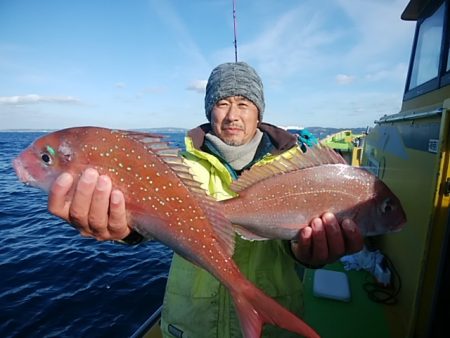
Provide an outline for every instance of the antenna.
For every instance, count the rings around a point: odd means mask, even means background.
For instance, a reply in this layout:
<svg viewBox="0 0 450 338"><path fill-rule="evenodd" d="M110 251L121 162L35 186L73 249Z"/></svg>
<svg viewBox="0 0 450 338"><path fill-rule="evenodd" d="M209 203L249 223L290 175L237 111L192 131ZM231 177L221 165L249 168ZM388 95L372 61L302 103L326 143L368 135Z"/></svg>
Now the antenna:
<svg viewBox="0 0 450 338"><path fill-rule="evenodd" d="M237 51L237 39L236 22L236 0L233 0L233 17L234 35L234 40L235 58L235 62L239 61L238 60Z"/></svg>

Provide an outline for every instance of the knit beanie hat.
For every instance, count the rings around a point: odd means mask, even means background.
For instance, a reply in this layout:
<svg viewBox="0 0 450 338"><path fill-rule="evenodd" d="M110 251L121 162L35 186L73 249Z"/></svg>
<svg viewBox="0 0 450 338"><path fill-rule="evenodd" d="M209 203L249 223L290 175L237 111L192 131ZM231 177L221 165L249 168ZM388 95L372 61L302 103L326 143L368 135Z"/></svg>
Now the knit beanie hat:
<svg viewBox="0 0 450 338"><path fill-rule="evenodd" d="M211 121L211 113L214 106L221 99L232 96L242 96L253 102L257 107L259 111L259 119L262 120L265 104L264 100L263 85L261 79L254 69L245 62L235 62L231 63L225 63L218 66L212 71L208 80L206 88L205 101L205 111L208 121Z"/></svg>

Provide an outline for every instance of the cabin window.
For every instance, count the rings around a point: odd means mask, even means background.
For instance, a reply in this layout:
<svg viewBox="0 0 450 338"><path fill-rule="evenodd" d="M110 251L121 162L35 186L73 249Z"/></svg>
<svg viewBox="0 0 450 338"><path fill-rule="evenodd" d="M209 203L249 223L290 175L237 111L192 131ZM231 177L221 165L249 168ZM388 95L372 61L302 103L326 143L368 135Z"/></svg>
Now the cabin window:
<svg viewBox="0 0 450 338"><path fill-rule="evenodd" d="M421 85L437 77L439 73L439 67L444 20L445 8L443 3L435 13L424 20L420 25L417 39L413 65L410 78L409 89L411 89ZM447 65L448 70L449 65Z"/></svg>

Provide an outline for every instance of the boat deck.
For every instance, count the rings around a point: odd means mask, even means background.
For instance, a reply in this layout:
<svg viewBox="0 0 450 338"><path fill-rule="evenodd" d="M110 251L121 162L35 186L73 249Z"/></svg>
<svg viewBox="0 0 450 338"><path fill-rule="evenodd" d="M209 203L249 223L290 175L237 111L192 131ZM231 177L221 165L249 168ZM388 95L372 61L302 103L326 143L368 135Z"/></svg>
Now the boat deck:
<svg viewBox="0 0 450 338"><path fill-rule="evenodd" d="M322 338L392 338L402 336L394 332L392 322L387 316L385 308L390 305L385 305L371 301L362 285L367 282L373 282L373 278L367 271L345 271L349 279L351 300L347 302L317 297L313 295L313 283L315 270L306 269L304 277L304 281L305 321L315 329ZM343 267L341 263L334 263L325 267L325 269L337 271L344 271Z"/></svg>

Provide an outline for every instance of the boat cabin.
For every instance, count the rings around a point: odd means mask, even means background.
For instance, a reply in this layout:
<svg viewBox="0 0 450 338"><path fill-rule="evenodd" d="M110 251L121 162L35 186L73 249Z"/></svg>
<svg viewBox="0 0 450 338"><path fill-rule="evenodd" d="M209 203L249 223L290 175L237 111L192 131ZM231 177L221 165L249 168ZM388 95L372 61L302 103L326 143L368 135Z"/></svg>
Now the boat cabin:
<svg viewBox="0 0 450 338"><path fill-rule="evenodd" d="M428 0L411 0L400 17L404 20L413 20L417 22L401 111L396 114L385 116L376 121L376 126L366 138L361 165L368 167L389 185L401 200L407 214L408 220L405 228L399 233L374 238L374 245L389 257L401 280L401 287L397 297L398 303L386 306L384 310L389 321L391 337L448 337L449 331L445 321L450 319L449 213L450 183L449 152L450 113L450 59L449 54L450 28L449 24L450 1Z"/></svg>

